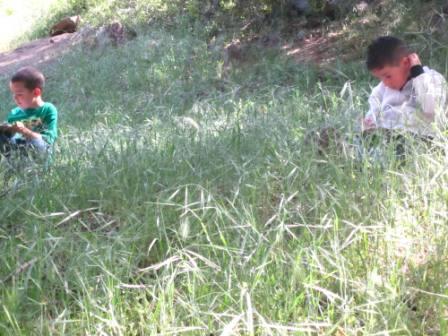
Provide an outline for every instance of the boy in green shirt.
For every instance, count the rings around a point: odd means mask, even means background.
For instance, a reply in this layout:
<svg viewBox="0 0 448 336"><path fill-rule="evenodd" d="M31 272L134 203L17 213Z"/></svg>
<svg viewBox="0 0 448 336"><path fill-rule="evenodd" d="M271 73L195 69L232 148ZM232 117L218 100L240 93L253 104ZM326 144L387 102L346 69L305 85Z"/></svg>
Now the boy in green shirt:
<svg viewBox="0 0 448 336"><path fill-rule="evenodd" d="M57 137L57 125L58 113L56 108L53 104L43 101L42 95L45 79L42 73L33 67L25 67L20 69L11 77L10 84L10 88L13 98L17 105L7 116L7 122L0 126L0 152L8 158L13 150L18 150L26 152L36 152L40 154L46 154L50 152L52 145Z"/></svg>

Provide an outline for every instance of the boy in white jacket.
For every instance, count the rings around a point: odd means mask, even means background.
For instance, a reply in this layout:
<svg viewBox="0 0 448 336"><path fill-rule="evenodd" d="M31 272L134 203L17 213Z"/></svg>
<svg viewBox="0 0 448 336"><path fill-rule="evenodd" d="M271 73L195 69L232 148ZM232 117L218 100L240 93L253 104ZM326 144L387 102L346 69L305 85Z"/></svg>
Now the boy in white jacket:
<svg viewBox="0 0 448 336"><path fill-rule="evenodd" d="M394 134L410 133L415 136L430 139L437 135L437 130L445 125L447 101L446 93L447 83L441 74L427 67L423 67L417 54L410 51L403 41L391 36L384 36L378 38L369 45L366 64L369 71L381 81L372 91L369 100L369 110L362 122L362 130L368 133L373 130L382 129L393 131Z"/></svg>

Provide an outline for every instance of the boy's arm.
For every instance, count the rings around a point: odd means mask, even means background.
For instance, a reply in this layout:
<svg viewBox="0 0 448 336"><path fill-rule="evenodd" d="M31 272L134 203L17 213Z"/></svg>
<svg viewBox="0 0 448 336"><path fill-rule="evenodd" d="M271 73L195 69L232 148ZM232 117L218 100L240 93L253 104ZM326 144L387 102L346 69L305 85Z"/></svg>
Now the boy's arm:
<svg viewBox="0 0 448 336"><path fill-rule="evenodd" d="M57 109L51 104L46 107L43 120L44 125L44 129L40 133L32 130L26 127L23 122L19 121L15 121L11 129L15 132L22 134L25 138L30 140L35 139L41 139L45 140L48 144L52 144L55 140L57 136ZM13 122L13 118L8 117L8 121Z"/></svg>
<svg viewBox="0 0 448 336"><path fill-rule="evenodd" d="M46 112L45 119L44 117L45 128L41 133L42 138L49 144L53 144L57 137L57 133L58 133L57 129L58 119L58 113L56 108L54 105L50 104L47 111Z"/></svg>
<svg viewBox="0 0 448 336"><path fill-rule="evenodd" d="M381 83L375 87L370 95L368 100L369 104L369 110L362 121L362 130L367 130L372 129L377 127L377 119L379 115L381 108L381 104L384 88Z"/></svg>
<svg viewBox="0 0 448 336"><path fill-rule="evenodd" d="M23 123L19 121L12 125L11 130L14 132L22 134L26 139L42 139L42 137L40 133L34 132L26 127Z"/></svg>
<svg viewBox="0 0 448 336"><path fill-rule="evenodd" d="M17 114L20 110L19 108L18 108L14 108L14 109L10 111L7 117L7 123L10 124L9 129L11 131L14 133L18 133L22 134L25 138L30 139L36 139L41 137L39 133L34 132L26 127L22 121L21 123L20 118L18 121Z"/></svg>
<svg viewBox="0 0 448 336"><path fill-rule="evenodd" d="M420 111L423 118L430 122L434 121L437 111L445 107L447 84L443 76L436 72L424 72L421 62L416 54L409 55L411 67L411 76L413 79L413 86L415 94L415 97L421 109Z"/></svg>
<svg viewBox="0 0 448 336"><path fill-rule="evenodd" d="M434 121L436 114L436 112L444 107L446 100L446 93L447 85L445 80L441 75L437 74L424 73L414 79L413 88L414 86L416 100L421 108L421 113L426 120L430 121Z"/></svg>

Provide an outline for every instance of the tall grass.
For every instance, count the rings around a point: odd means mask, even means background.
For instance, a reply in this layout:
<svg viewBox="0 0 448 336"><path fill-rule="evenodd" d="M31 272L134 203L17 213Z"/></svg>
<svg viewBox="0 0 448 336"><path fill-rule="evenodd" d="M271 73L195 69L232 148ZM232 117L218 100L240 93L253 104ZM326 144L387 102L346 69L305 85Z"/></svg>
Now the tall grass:
<svg viewBox="0 0 448 336"><path fill-rule="evenodd" d="M49 171L13 176L13 186L0 200L0 333L22 335L38 334L121 335L182 334L215 335L384 335L445 334L447 295L447 180L445 155L440 151L429 153L417 143L405 167L356 164L351 154L334 148L320 156L308 140L309 129L319 125L334 125L350 135L357 119L365 109L370 80L357 63L342 67L321 81L312 66L298 66L280 55L258 56L222 77L219 58L194 34L156 30L127 44L126 48L97 51L76 51L44 70L49 80L44 97L59 107L61 135L56 145L54 161ZM12 104L7 91L7 77L2 77L5 89L0 92L0 100Z"/></svg>

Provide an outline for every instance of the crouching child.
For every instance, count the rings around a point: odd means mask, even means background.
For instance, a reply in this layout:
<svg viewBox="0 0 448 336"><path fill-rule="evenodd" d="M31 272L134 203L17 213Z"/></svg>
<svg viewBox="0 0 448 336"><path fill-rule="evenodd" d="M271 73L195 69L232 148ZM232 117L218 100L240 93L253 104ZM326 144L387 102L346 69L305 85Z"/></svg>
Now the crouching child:
<svg viewBox="0 0 448 336"><path fill-rule="evenodd" d="M11 78L9 84L12 95L17 107L11 110L6 119L6 122L0 126L0 153L10 161L17 156L24 156L44 159L49 158L53 145L57 137L58 129L57 131L58 113L56 107L52 104L43 100L42 96L45 80L43 73L32 67L26 67L19 69Z"/></svg>
<svg viewBox="0 0 448 336"><path fill-rule="evenodd" d="M363 135L372 144L372 137L381 137L394 145L396 154L400 160L404 158L406 150L405 142L408 137L430 143L441 129L445 128L447 101L447 84L443 76L434 70L422 65L418 55L412 51L402 40L391 36L384 36L376 39L368 46L366 65L371 74L381 82L373 88L369 98L369 110L363 119L361 127ZM378 143L376 138L373 143Z"/></svg>

